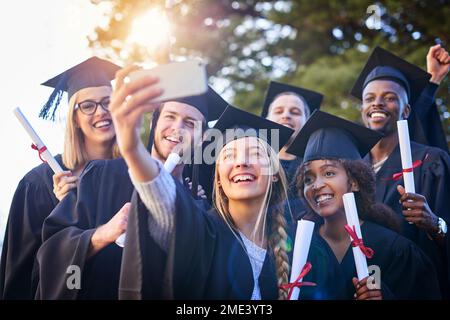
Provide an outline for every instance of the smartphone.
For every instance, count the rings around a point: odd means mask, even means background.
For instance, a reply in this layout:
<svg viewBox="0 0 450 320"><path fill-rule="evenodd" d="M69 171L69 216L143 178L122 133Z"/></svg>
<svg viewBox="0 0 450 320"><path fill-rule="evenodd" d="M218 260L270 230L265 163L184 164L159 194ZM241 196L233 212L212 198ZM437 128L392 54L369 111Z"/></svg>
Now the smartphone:
<svg viewBox="0 0 450 320"><path fill-rule="evenodd" d="M159 78L158 86L162 88L164 91L162 95L150 101L153 102L163 102L190 96L194 96L203 94L208 91L206 65L197 60L188 60L181 62L175 62L163 65L161 65L151 69L145 69L136 71L129 74L131 80L144 76L151 75Z"/></svg>

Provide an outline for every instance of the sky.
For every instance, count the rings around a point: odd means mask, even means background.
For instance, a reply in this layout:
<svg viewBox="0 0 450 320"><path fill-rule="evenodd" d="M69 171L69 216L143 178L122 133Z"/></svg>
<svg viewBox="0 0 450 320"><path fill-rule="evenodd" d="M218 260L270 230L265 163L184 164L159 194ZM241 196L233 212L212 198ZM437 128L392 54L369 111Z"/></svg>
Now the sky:
<svg viewBox="0 0 450 320"><path fill-rule="evenodd" d="M21 178L30 170L41 163L36 152L30 148L31 141L11 111L16 107L19 107L47 146L51 153L55 155L62 152L65 125L63 119L55 123L37 118L43 104L51 93L51 89L39 84L93 55L88 46L87 35L91 34L101 20L105 8L93 5L87 0L16 0L3 3L0 12L0 38L2 42L0 53L2 72L0 79L1 104L0 113L1 164L0 171L0 244L3 240L3 234L13 194ZM63 105L67 106L67 97L62 100Z"/></svg>

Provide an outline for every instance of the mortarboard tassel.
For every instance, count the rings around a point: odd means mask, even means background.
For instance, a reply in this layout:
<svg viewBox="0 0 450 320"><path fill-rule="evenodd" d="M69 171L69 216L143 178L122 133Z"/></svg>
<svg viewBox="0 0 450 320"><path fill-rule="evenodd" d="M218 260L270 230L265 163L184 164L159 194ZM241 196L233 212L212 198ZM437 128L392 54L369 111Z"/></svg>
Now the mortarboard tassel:
<svg viewBox="0 0 450 320"><path fill-rule="evenodd" d="M57 108L58 107L64 93L64 88L66 84L66 77L64 76L59 81L57 86L50 96L49 98L42 108L39 114L39 118L40 117L43 119L49 119L54 122Z"/></svg>
<svg viewBox="0 0 450 320"><path fill-rule="evenodd" d="M152 116L150 131L149 134L149 139L147 145L147 151L151 153L153 145L154 139L154 131L156 127L156 124L158 120L159 116L159 110L155 110Z"/></svg>

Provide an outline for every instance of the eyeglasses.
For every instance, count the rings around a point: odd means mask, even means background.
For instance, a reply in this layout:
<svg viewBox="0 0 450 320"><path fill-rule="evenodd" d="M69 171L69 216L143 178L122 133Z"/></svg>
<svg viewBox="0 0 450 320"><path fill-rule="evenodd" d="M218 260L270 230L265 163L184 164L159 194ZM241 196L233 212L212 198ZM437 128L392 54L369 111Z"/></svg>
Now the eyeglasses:
<svg viewBox="0 0 450 320"><path fill-rule="evenodd" d="M103 97L100 102L92 101L94 100L86 100L78 103L75 109L79 108L82 113L88 115L93 115L96 111L99 104L105 111L108 111L109 106L110 102L110 98L108 97Z"/></svg>

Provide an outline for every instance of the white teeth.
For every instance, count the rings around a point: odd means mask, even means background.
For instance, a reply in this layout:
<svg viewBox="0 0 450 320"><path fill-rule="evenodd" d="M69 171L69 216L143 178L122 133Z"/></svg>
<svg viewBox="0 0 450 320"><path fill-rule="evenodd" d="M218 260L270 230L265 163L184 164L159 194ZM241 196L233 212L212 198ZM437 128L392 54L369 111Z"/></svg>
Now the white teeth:
<svg viewBox="0 0 450 320"><path fill-rule="evenodd" d="M108 126L112 123L111 122L110 120L103 120L101 121L100 121L94 124L94 127L97 128L101 128L107 126Z"/></svg>
<svg viewBox="0 0 450 320"><path fill-rule="evenodd" d="M233 178L233 182L236 183L240 181L253 181L254 179L255 178L251 175L245 174L241 174L243 175L238 175Z"/></svg>
<svg viewBox="0 0 450 320"><path fill-rule="evenodd" d="M174 137L172 137L168 136L167 138L166 136L166 139L172 142L179 143L180 141L180 140Z"/></svg>
<svg viewBox="0 0 450 320"><path fill-rule="evenodd" d="M386 114L379 112L374 112L369 116L372 118L384 118L382 119L386 118Z"/></svg>
<svg viewBox="0 0 450 320"><path fill-rule="evenodd" d="M316 198L316 203L319 204L319 203L327 200L333 198L333 196L329 194L324 194L326 195L321 195Z"/></svg>

